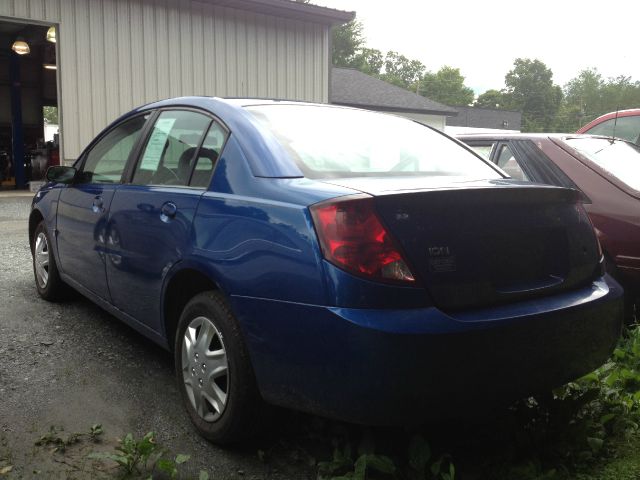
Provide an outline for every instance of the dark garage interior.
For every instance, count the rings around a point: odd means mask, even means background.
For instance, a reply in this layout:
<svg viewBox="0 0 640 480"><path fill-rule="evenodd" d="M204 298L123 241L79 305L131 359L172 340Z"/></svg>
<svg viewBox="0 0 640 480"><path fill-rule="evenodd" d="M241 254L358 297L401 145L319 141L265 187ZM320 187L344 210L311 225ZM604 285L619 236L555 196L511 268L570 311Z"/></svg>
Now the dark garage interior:
<svg viewBox="0 0 640 480"><path fill-rule="evenodd" d="M59 137L57 131L57 72L55 27L44 25L37 25L0 21L0 188L25 188L42 180L46 168L50 165L59 164Z"/></svg>

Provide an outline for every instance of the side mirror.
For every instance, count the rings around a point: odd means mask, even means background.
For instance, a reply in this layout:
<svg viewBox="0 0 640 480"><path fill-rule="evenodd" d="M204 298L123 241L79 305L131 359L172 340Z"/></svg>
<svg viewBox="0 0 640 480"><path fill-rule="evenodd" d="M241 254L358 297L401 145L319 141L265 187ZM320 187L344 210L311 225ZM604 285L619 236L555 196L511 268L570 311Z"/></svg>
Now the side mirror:
<svg viewBox="0 0 640 480"><path fill-rule="evenodd" d="M74 179L76 175L77 171L74 167L64 166L52 166L47 169L46 174L46 179L51 182L57 183L70 184Z"/></svg>

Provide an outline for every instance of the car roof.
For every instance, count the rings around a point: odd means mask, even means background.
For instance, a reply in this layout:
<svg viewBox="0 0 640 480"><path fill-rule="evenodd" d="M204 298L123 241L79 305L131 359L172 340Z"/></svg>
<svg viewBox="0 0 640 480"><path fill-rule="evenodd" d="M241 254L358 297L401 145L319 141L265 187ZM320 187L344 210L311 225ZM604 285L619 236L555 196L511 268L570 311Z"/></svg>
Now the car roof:
<svg viewBox="0 0 640 480"><path fill-rule="evenodd" d="M468 133L455 135L456 138L468 140L477 140L516 139L538 139L555 138L560 139L569 138L592 137L598 137L600 136L570 133L534 133L512 132L499 133L501 132L488 133ZM606 139L610 137L602 137Z"/></svg>
<svg viewBox="0 0 640 480"><path fill-rule="evenodd" d="M507 133L481 133L475 134L471 133L455 135L454 137L465 142L475 140L496 141L505 140L536 140L553 139L562 141L567 139L586 138L597 138L611 140L612 136L587 134L567 133L529 133L509 132ZM624 142L634 144L624 139L615 138L616 141Z"/></svg>
<svg viewBox="0 0 640 480"><path fill-rule="evenodd" d="M223 97L218 99L220 100L233 105L241 107L264 105L281 105L285 104L302 105L315 105L330 106L330 105L318 103L281 99L259 98L228 97Z"/></svg>
<svg viewBox="0 0 640 480"><path fill-rule="evenodd" d="M612 119L616 117L640 116L640 108L636 108L632 109L629 109L610 112L602 115L593 120L582 127L576 133L582 133L605 121Z"/></svg>

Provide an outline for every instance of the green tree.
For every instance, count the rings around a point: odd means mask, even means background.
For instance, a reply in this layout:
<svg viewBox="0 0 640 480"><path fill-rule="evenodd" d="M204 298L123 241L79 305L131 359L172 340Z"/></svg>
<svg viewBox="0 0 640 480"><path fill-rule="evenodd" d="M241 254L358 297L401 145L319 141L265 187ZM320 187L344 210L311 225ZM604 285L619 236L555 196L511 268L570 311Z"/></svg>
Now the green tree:
<svg viewBox="0 0 640 480"><path fill-rule="evenodd" d="M596 68L584 69L564 86L564 101L558 115L558 130L571 132L576 130L585 124L603 114L619 109L636 108L640 106L640 82L633 82L630 77L621 76L604 80Z"/></svg>
<svg viewBox="0 0 640 480"><path fill-rule="evenodd" d="M474 99L474 93L472 89L464 85L464 81L465 77L461 75L460 69L448 66L444 66L435 73L427 72L420 81L418 90L419 94L436 101L449 105L458 105L463 106L470 105Z"/></svg>
<svg viewBox="0 0 640 480"><path fill-rule="evenodd" d="M478 97L474 103L474 106L484 108L490 108L497 109L504 108L506 101L504 97L504 92L492 89L486 91Z"/></svg>
<svg viewBox="0 0 640 480"><path fill-rule="evenodd" d="M595 118L606 110L603 94L603 88L605 83L596 68L583 70L574 78L567 83L564 88L564 101L561 107L558 117L558 130L570 132L577 130L580 126Z"/></svg>
<svg viewBox="0 0 640 480"><path fill-rule="evenodd" d="M609 78L605 83L603 87L603 110L600 114L612 111L640 107L640 82L632 82L631 77L623 76L613 78Z"/></svg>
<svg viewBox="0 0 640 480"><path fill-rule="evenodd" d="M56 107L48 106L44 106L43 109L43 114L44 120L46 124L50 124L57 125L58 123L58 108Z"/></svg>
<svg viewBox="0 0 640 480"><path fill-rule="evenodd" d="M358 20L353 20L345 24L333 27L332 32L332 62L334 66L349 67L356 66L356 56L362 48L364 44L364 39L362 35L363 26Z"/></svg>
<svg viewBox="0 0 640 480"><path fill-rule="evenodd" d="M380 76L384 63L384 56L380 50L367 48L361 48L359 52L354 57L349 66L357 69L364 73L374 76Z"/></svg>
<svg viewBox="0 0 640 480"><path fill-rule="evenodd" d="M416 84L422 76L426 68L419 60L412 60L394 51L388 51L385 57L384 64L384 73L380 75L381 79L406 89L414 89Z"/></svg>
<svg viewBox="0 0 640 480"><path fill-rule="evenodd" d="M507 73L505 77L506 88L504 97L506 101L504 107L521 111L523 116L522 131L549 131L554 129L557 115L563 98L563 93L561 88L553 83L553 73L544 63L539 60L517 58L514 62L514 68Z"/></svg>

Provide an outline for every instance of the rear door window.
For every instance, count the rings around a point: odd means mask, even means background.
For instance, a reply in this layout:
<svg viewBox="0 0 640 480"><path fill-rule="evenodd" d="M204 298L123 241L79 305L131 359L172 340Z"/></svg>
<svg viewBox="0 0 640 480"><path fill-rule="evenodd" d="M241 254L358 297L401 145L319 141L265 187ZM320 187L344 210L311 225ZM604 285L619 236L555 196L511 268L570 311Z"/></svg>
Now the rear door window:
<svg viewBox="0 0 640 480"><path fill-rule="evenodd" d="M172 110L162 112L158 117L150 134L133 176L132 183L146 185L178 185L185 186L189 185L194 159L203 138L212 121L210 117L193 111Z"/></svg>
<svg viewBox="0 0 640 480"><path fill-rule="evenodd" d="M499 152L496 158L497 165L505 171L512 178L525 181L529 181L530 179L524 171L522 167L517 161L513 152L509 145L503 143L499 148Z"/></svg>
<svg viewBox="0 0 640 480"><path fill-rule="evenodd" d="M495 143L481 143L483 144L473 143L468 145L477 153L487 160L491 160L491 154L493 150Z"/></svg>
<svg viewBox="0 0 640 480"><path fill-rule="evenodd" d="M189 184L190 186L195 187L205 188L209 185L212 173L226 141L227 137L227 132L221 125L214 121L211 125L197 156L194 169Z"/></svg>

